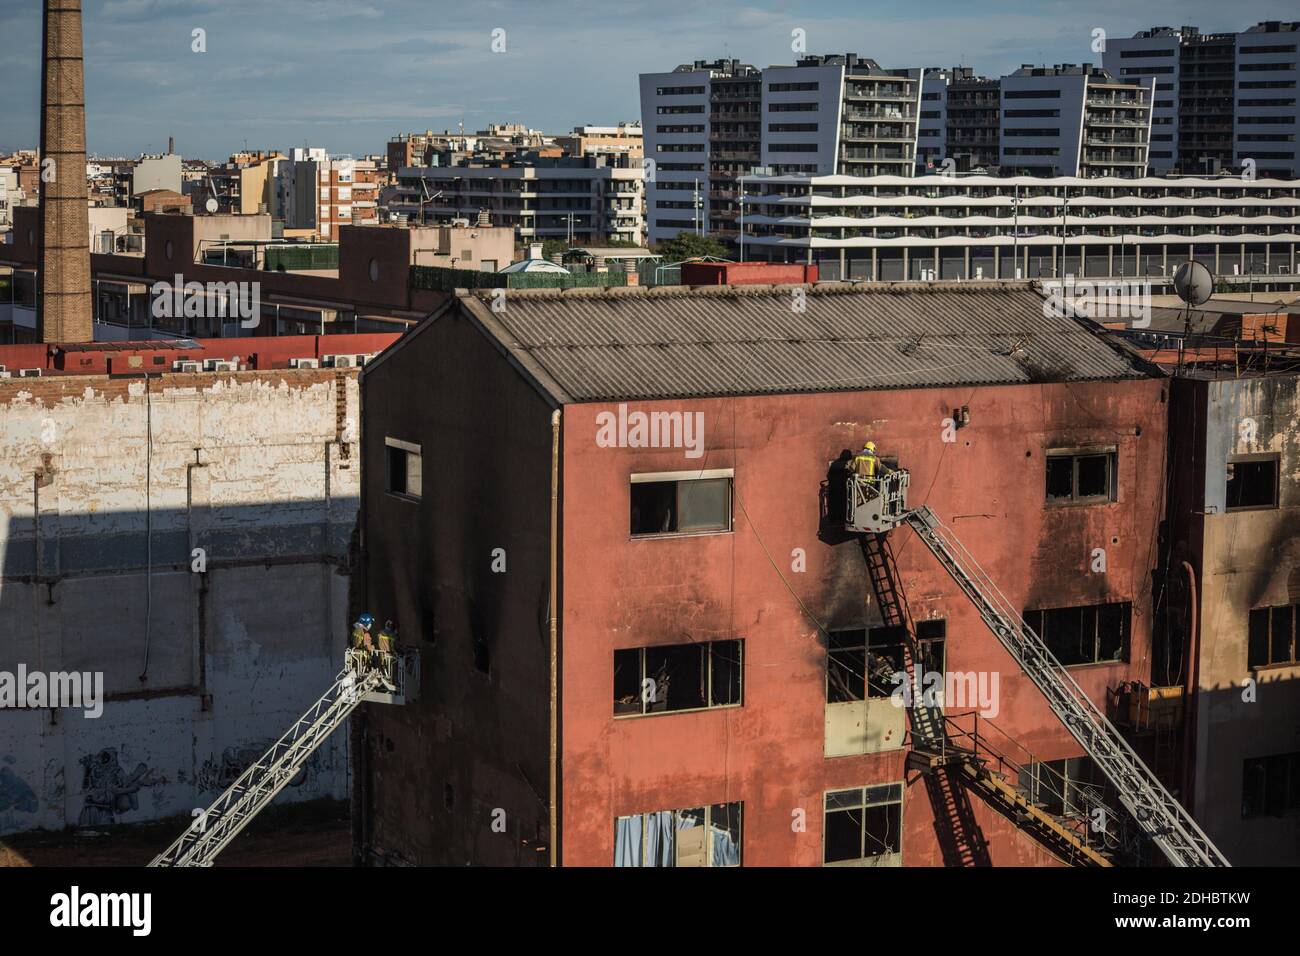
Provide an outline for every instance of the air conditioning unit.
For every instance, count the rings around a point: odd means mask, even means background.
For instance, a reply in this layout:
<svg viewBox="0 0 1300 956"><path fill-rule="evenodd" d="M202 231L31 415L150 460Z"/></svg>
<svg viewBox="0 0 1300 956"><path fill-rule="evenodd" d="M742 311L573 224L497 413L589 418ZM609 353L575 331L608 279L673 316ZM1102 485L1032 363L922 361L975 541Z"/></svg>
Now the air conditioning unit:
<svg viewBox="0 0 1300 956"><path fill-rule="evenodd" d="M365 365L374 358L374 353L363 353L355 356L357 366Z"/></svg>
<svg viewBox="0 0 1300 956"><path fill-rule="evenodd" d="M24 369L20 369L18 373L19 377L41 377L42 373L42 369L38 368L28 368Z"/></svg>
<svg viewBox="0 0 1300 956"><path fill-rule="evenodd" d="M208 372L233 372L238 370L238 366L233 362L228 359L203 359L203 371Z"/></svg>
<svg viewBox="0 0 1300 956"><path fill-rule="evenodd" d="M289 360L289 367L296 369L313 369L321 367L318 359L312 358L293 358Z"/></svg>
<svg viewBox="0 0 1300 956"><path fill-rule="evenodd" d="M327 355L323 356L323 362L326 367L343 368L353 367L357 364L355 356L338 354L340 355Z"/></svg>
<svg viewBox="0 0 1300 956"><path fill-rule="evenodd" d="M187 360L177 360L172 362L172 370L176 372L198 372L202 369L199 361Z"/></svg>
<svg viewBox="0 0 1300 956"><path fill-rule="evenodd" d="M7 371L7 367L5 365L1 364L0 365L0 373L6 372Z"/></svg>

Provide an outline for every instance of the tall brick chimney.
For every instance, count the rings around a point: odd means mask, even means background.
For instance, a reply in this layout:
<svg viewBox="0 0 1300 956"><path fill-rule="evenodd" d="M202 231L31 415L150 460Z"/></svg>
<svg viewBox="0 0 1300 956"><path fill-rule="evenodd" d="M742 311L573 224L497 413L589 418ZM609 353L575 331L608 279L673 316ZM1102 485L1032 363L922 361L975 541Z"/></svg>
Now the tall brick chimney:
<svg viewBox="0 0 1300 956"><path fill-rule="evenodd" d="M37 331L43 343L93 341L87 192L81 0L44 0L42 79L40 216L41 220L39 292L37 307Z"/></svg>

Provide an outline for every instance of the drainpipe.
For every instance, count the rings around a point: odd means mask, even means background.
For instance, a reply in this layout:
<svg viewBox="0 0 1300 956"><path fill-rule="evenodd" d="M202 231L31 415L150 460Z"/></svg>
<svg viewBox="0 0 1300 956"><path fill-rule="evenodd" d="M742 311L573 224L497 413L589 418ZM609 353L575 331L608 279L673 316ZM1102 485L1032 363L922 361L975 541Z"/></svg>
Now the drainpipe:
<svg viewBox="0 0 1300 956"><path fill-rule="evenodd" d="M1182 802L1185 809L1191 813L1193 796L1196 716L1193 706L1193 700L1199 677L1198 593L1195 573L1189 561L1181 561L1182 566L1186 574L1190 591L1191 626L1189 635L1184 694L1184 734L1183 787Z"/></svg>
<svg viewBox="0 0 1300 956"><path fill-rule="evenodd" d="M550 867L558 866L558 622L558 541L559 461L561 410L554 409L551 418L552 443L551 454L549 631L550 705L549 804L549 847Z"/></svg>

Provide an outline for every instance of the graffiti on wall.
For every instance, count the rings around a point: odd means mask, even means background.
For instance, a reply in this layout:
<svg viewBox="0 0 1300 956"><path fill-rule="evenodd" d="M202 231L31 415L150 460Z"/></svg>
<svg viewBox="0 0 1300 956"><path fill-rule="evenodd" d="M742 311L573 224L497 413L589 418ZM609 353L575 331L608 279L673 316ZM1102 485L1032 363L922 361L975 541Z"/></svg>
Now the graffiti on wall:
<svg viewBox="0 0 1300 956"><path fill-rule="evenodd" d="M10 768L16 762L14 757L6 755L0 766L0 813L12 810L34 814L39 809L36 795L29 785Z"/></svg>
<svg viewBox="0 0 1300 956"><path fill-rule="evenodd" d="M116 748L106 748L93 755L85 755L79 759L83 769L82 787L85 801L78 821L80 826L112 825L118 821L116 816L139 809L139 790L160 782L152 771L141 761L129 775L121 765Z"/></svg>
<svg viewBox="0 0 1300 956"><path fill-rule="evenodd" d="M275 741L267 739L263 744L240 747L227 747L218 758L206 758L196 775L196 787L199 792L223 791L236 781L240 775L270 748ZM319 774L321 755L319 751L310 756L307 761L289 783L289 787L299 787Z"/></svg>

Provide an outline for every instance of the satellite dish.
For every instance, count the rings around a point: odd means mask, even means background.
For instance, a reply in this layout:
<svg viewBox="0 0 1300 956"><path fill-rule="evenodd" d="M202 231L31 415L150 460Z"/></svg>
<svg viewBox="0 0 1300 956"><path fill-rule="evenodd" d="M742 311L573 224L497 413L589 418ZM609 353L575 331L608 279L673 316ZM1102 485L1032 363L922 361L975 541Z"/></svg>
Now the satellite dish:
<svg viewBox="0 0 1300 956"><path fill-rule="evenodd" d="M203 204L203 208L210 212L217 212L217 201L209 195L208 201Z"/></svg>
<svg viewBox="0 0 1300 956"><path fill-rule="evenodd" d="M1200 261L1190 260L1178 267L1173 279L1173 286L1179 297L1190 306L1199 306L1208 301L1213 291L1213 278L1209 270Z"/></svg>

